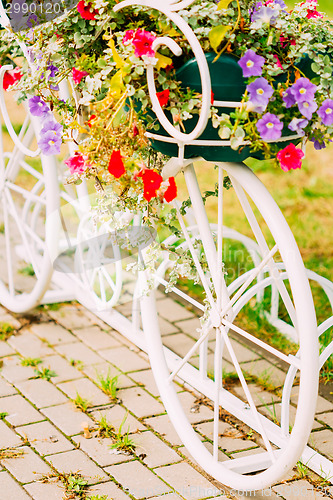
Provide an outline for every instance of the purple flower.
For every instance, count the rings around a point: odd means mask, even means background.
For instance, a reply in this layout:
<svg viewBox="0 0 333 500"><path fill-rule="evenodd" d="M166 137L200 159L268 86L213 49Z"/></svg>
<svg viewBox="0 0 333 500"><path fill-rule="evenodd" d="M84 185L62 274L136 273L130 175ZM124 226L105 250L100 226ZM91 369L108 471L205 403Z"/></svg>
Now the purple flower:
<svg viewBox="0 0 333 500"><path fill-rule="evenodd" d="M299 102L298 104L298 108L302 115L309 120L311 119L313 114L317 109L317 104L315 101L311 101L309 102Z"/></svg>
<svg viewBox="0 0 333 500"><path fill-rule="evenodd" d="M317 87L316 85L311 83L309 79L305 77L301 77L290 88L290 90L295 99L297 103L304 102L309 102L313 100Z"/></svg>
<svg viewBox="0 0 333 500"><path fill-rule="evenodd" d="M29 109L31 113L33 116L44 117L48 114L50 110L47 104L38 96L34 96L28 100Z"/></svg>
<svg viewBox="0 0 333 500"><path fill-rule="evenodd" d="M44 121L43 126L40 133L41 137L49 132L53 133L55 137L57 137L61 139L63 130L63 126L57 122L52 119L51 119Z"/></svg>
<svg viewBox="0 0 333 500"><path fill-rule="evenodd" d="M35 26L39 24L39 22L38 18L36 14L30 14L30 15L26 23L26 24L29 28L33 28Z"/></svg>
<svg viewBox="0 0 333 500"><path fill-rule="evenodd" d="M47 66L47 70L51 71L50 72L49 78L54 78L56 74L59 70L59 68L52 64L51 64Z"/></svg>
<svg viewBox="0 0 333 500"><path fill-rule="evenodd" d="M257 123L257 129L259 133L261 138L266 141L274 141L280 138L282 134L283 124L276 115L270 113L266 113Z"/></svg>
<svg viewBox="0 0 333 500"><path fill-rule="evenodd" d="M265 78L261 77L258 78L247 86L247 89L250 94L250 100L253 104L266 107L270 98L274 94L274 90Z"/></svg>
<svg viewBox="0 0 333 500"><path fill-rule="evenodd" d="M55 155L60 153L60 150L62 142L61 135L60 137L51 130L49 130L49 131L43 134L40 138L38 142L38 145L41 150L42 154L47 155Z"/></svg>
<svg viewBox="0 0 333 500"><path fill-rule="evenodd" d="M308 125L309 121L305 119L300 118L293 118L288 127L290 130L295 132L299 135L304 137L305 133L303 129Z"/></svg>
<svg viewBox="0 0 333 500"><path fill-rule="evenodd" d="M242 68L244 77L259 76L262 74L262 67L265 62L265 58L256 54L251 48L245 54L238 62L239 66Z"/></svg>
<svg viewBox="0 0 333 500"><path fill-rule="evenodd" d="M259 21L259 23L264 24L268 24L273 25L279 15L279 10L264 6L260 2L256 4L254 11L251 16L251 22Z"/></svg>
<svg viewBox="0 0 333 500"><path fill-rule="evenodd" d="M325 149L326 147L326 145L324 141L322 141L322 142L314 138L309 139L314 143L314 148L317 150Z"/></svg>
<svg viewBox="0 0 333 500"><path fill-rule="evenodd" d="M323 124L326 126L331 126L333 123L333 100L331 99L326 99L322 104L318 111L318 114L321 119Z"/></svg>
<svg viewBox="0 0 333 500"><path fill-rule="evenodd" d="M289 108L293 106L296 102L295 98L292 92L291 93L291 88L287 88L285 92L283 94L282 98L285 104L286 108Z"/></svg>

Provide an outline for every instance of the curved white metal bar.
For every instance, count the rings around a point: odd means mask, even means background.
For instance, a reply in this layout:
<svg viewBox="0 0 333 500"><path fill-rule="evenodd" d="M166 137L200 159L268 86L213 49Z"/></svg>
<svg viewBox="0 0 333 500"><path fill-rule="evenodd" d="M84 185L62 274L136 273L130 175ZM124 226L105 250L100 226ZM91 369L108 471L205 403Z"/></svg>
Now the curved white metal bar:
<svg viewBox="0 0 333 500"><path fill-rule="evenodd" d="M10 65L5 65L0 68L0 108L4 121L6 127L10 136L14 143L17 148L21 151L27 156L32 157L36 157L41 153L40 148L34 151L31 150L24 145L19 138L14 129L11 122L7 109L4 97L3 81L5 72L14 68Z"/></svg>
<svg viewBox="0 0 333 500"><path fill-rule="evenodd" d="M172 11L170 7L161 2L150 0L125 0L114 7L114 12L130 6L139 5L151 8L160 11L174 23L186 37L191 47L198 64L202 85L202 105L198 122L196 126L191 133L187 134L181 132L169 122L160 104L156 94L156 89L154 75L154 65L150 64L147 65L147 76L149 93L152 104L152 108L166 132L175 139L180 148L180 157L184 144L195 139L200 136L206 127L209 117L211 101L211 84L209 68L205 55L199 41L192 30L180 15ZM170 44L170 39L166 40L167 36L155 40L155 48L159 47L164 42L173 52L178 46L174 43ZM177 51L180 56L179 47Z"/></svg>

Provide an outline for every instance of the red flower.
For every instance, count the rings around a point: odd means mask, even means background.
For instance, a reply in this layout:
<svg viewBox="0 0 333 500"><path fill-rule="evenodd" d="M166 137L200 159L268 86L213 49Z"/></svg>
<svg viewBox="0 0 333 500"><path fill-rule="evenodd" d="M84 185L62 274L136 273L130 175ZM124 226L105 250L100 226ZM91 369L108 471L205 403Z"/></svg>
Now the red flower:
<svg viewBox="0 0 333 500"><path fill-rule="evenodd" d="M152 45L156 37L153 33L148 32L142 29L138 29L135 33L134 37L132 41L135 48L134 53L136 57L140 57L144 56L153 57L155 56L155 50L153 50Z"/></svg>
<svg viewBox="0 0 333 500"><path fill-rule="evenodd" d="M323 15L317 11L317 7L315 6L311 6L311 7L307 9L307 16L305 16L309 19L318 17L323 18ZM312 3L318 4L317 3L319 2L316 0L312 0L311 4ZM302 2L301 5L306 5L308 2L309 4L308 0L306 2Z"/></svg>
<svg viewBox="0 0 333 500"><path fill-rule="evenodd" d="M73 80L76 85L80 83L83 77L87 76L88 74L88 72L79 70L75 68L73 68L72 71L72 76Z"/></svg>
<svg viewBox="0 0 333 500"><path fill-rule="evenodd" d="M282 170L287 171L294 169L301 168L302 164L302 158L305 156L302 150L295 147L295 145L291 143L283 149L278 152L277 157L280 163Z"/></svg>
<svg viewBox="0 0 333 500"><path fill-rule="evenodd" d="M93 127L92 126L92 123L96 117L96 115L91 115L87 123L89 128Z"/></svg>
<svg viewBox="0 0 333 500"><path fill-rule="evenodd" d="M93 20L95 19L98 12L97 10L93 10L91 13L91 9L92 7L91 3L85 3L85 0L80 0L78 4L77 5L77 9L83 19L89 20Z"/></svg>
<svg viewBox="0 0 333 500"><path fill-rule="evenodd" d="M289 44L293 46L297 45L296 44L296 41L293 39L288 39L290 38L283 36L285 35L281 35L279 40L280 44L282 47L283 48L287 47Z"/></svg>
<svg viewBox="0 0 333 500"><path fill-rule="evenodd" d="M283 68L278 56L275 54L272 56L275 58L277 66L281 69L283 69Z"/></svg>
<svg viewBox="0 0 333 500"><path fill-rule="evenodd" d="M84 172L86 168L85 164L85 160L81 154L77 152L75 152L74 156L70 157L66 160L65 159L65 163L68 167L71 173L72 174L76 173L80 174Z"/></svg>
<svg viewBox="0 0 333 500"><path fill-rule="evenodd" d="M5 72L3 80L3 86L4 90L6 90L12 85L13 85L22 78L22 74L19 69L20 68L15 68L14 70L10 70Z"/></svg>
<svg viewBox="0 0 333 500"><path fill-rule="evenodd" d="M114 177L119 178L126 173L126 172L123 160L121 154L119 150L114 150L111 155L108 168L109 173L113 175Z"/></svg>
<svg viewBox="0 0 333 500"><path fill-rule="evenodd" d="M211 91L211 105L215 104L214 103L214 94L212 90Z"/></svg>
<svg viewBox="0 0 333 500"><path fill-rule="evenodd" d="M160 92L157 92L157 97L162 108L168 104L170 94L170 90L168 89L165 90Z"/></svg>
<svg viewBox="0 0 333 500"><path fill-rule="evenodd" d="M174 177L170 177L169 180L169 185L167 189L164 194L164 198L168 203L175 199L177 195L177 188Z"/></svg>
<svg viewBox="0 0 333 500"><path fill-rule="evenodd" d="M139 175L142 179L144 186L144 197L148 202L157 195L157 191L161 185L163 180L162 176L155 171L148 169L143 170L145 171L141 171Z"/></svg>
<svg viewBox="0 0 333 500"><path fill-rule="evenodd" d="M127 30L122 40L123 44L126 45L127 45L132 42L135 34L135 31L133 30Z"/></svg>

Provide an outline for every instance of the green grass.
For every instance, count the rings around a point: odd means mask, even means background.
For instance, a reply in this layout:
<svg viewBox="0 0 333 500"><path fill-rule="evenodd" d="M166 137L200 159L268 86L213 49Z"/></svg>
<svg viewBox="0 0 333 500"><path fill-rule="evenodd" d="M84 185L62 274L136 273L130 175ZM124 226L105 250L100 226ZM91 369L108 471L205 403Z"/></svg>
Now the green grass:
<svg viewBox="0 0 333 500"><path fill-rule="evenodd" d="M76 398L72 400L74 404L76 407L84 412L86 412L88 408L92 406L91 402L83 397L77 392L76 394Z"/></svg>
<svg viewBox="0 0 333 500"><path fill-rule="evenodd" d="M107 374L105 377L101 374L96 373L98 374L97 375L98 380L97 381L99 386L103 391L105 393L113 400L117 400L117 396L118 386L117 388L118 380L118 375L111 377L110 373L110 369L109 369Z"/></svg>
<svg viewBox="0 0 333 500"><path fill-rule="evenodd" d="M21 362L19 363L23 366L28 366L35 367L39 364L42 363L42 359L41 358L37 358L25 357L27 358L22 358Z"/></svg>
<svg viewBox="0 0 333 500"><path fill-rule="evenodd" d="M35 374L36 374L34 378L39 378L44 379L48 381L50 381L52 377L56 377L57 375L58 374L50 369L51 368L44 367L43 368L37 369L34 370Z"/></svg>

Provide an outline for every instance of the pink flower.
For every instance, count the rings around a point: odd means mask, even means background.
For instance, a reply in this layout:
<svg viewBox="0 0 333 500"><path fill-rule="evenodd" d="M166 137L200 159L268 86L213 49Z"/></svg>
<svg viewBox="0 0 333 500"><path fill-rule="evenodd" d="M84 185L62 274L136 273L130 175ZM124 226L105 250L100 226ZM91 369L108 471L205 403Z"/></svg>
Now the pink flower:
<svg viewBox="0 0 333 500"><path fill-rule="evenodd" d="M86 164L85 166L85 160L83 156L79 153L75 152L74 156L70 157L66 160L65 159L65 163L68 167L71 173L72 174L76 174L74 173L80 174L84 172L87 166Z"/></svg>
<svg viewBox="0 0 333 500"><path fill-rule="evenodd" d="M292 169L296 169L301 168L302 164L302 159L305 155L301 149L294 147L296 146L292 143L283 149L278 152L277 158L280 163L281 168L286 172Z"/></svg>
<svg viewBox="0 0 333 500"><path fill-rule="evenodd" d="M3 82L3 86L4 90L5 90L9 89L7 88L13 85L23 77L22 73L21 73L19 68L18 67L13 70L6 71L4 75ZM0 67L1 69L1 64Z"/></svg>
<svg viewBox="0 0 333 500"><path fill-rule="evenodd" d="M272 56L274 57L276 61L276 65L281 69L283 69L282 65L277 55L275 54Z"/></svg>
<svg viewBox="0 0 333 500"><path fill-rule="evenodd" d="M135 33L132 43L135 49L134 53L136 57L140 57L144 56L153 57L155 56L155 50L153 50L152 45L156 37L153 33L148 32L142 29L138 29Z"/></svg>
<svg viewBox="0 0 333 500"><path fill-rule="evenodd" d="M122 41L124 45L127 45L132 42L133 38L134 38L135 32L134 30L127 30L125 34Z"/></svg>
<svg viewBox="0 0 333 500"><path fill-rule="evenodd" d="M306 2L302 2L301 5L305 5L310 4L308 9L307 10L307 16L305 16L309 19L318 17L323 18L323 15L317 11L317 8L318 0L307 0Z"/></svg>
<svg viewBox="0 0 333 500"><path fill-rule="evenodd" d="M72 76L73 80L76 85L80 84L82 78L88 75L88 72L79 70L75 68L73 68L72 71Z"/></svg>

